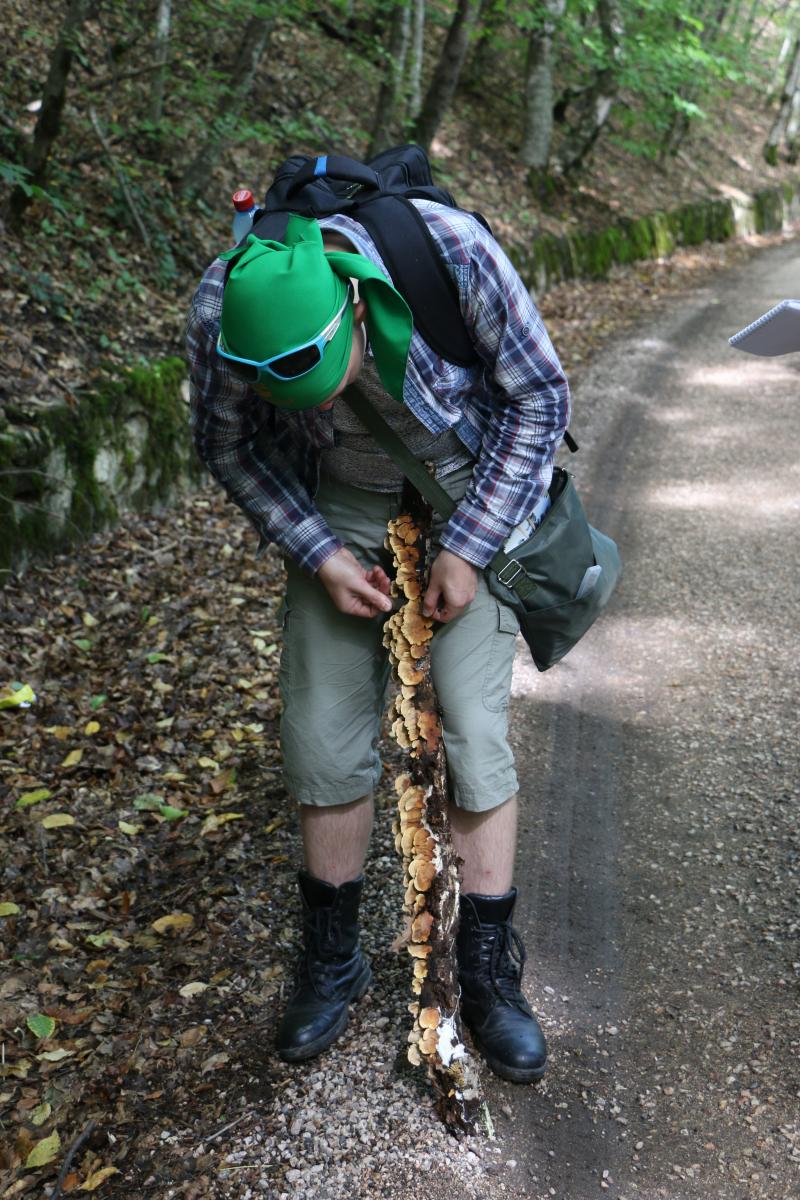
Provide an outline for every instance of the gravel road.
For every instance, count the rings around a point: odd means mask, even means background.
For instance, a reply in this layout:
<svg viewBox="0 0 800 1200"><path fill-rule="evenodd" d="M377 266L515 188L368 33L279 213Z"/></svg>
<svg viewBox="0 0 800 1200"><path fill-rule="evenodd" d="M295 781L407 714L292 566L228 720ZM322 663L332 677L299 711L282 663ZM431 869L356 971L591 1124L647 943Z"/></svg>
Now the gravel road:
<svg viewBox="0 0 800 1200"><path fill-rule="evenodd" d="M580 1200L601 1191L612 1197L675 1200L712 1196L721 1199L800 1196L798 952L798 728L797 715L800 354L764 360L729 349L727 337L800 286L800 251L795 243L771 249L679 301L597 357L575 391L576 432L583 447L573 466L593 521L619 540L626 568L613 611L560 667L541 677L519 657L512 721L527 814L520 846L521 923L529 945L532 988L549 1034L552 1068L540 1089L498 1089L513 1112L502 1129L505 1157L518 1161L508 1180L525 1195Z"/></svg>
<svg viewBox="0 0 800 1200"><path fill-rule="evenodd" d="M274 1058L266 1025L263 1050L272 1066L275 1092L254 1126L232 1143L216 1194L246 1199L264 1194L289 1200L508 1198L582 1200L602 1193L617 1200L773 1200L800 1196L798 953L798 732L796 712L798 459L800 355L762 361L729 349L727 336L800 287L800 249L792 243L770 249L675 301L597 356L575 389L574 431L583 448L571 464L592 519L619 541L626 569L613 609L561 666L538 676L521 651L515 675L512 728L523 787L518 920L530 954L525 983L548 1033L552 1065L539 1087L521 1087L485 1079L496 1136L457 1142L436 1122L425 1082L404 1064L408 969L388 948L399 914L398 868L388 833L390 800L382 799L366 895L366 942L376 968L376 986L354 1015L348 1037L309 1067L283 1067Z"/></svg>

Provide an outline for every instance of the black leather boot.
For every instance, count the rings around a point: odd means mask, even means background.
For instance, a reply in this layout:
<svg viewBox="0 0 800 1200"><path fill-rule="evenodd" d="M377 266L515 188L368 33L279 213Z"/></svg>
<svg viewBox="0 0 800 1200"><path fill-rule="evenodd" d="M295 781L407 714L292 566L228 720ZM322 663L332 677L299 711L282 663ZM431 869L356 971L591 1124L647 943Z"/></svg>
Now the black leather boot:
<svg viewBox="0 0 800 1200"><path fill-rule="evenodd" d="M313 1057L329 1046L343 1032L348 1020L350 1003L363 995L371 982L371 970L359 947L358 911L363 881L362 877L336 887L301 870L298 877L304 918L304 952L298 964L296 989L289 1002L278 1029L277 1046L279 1056L288 1061L300 1061Z"/></svg>
<svg viewBox="0 0 800 1200"><path fill-rule="evenodd" d="M461 990L461 1014L487 1064L494 1073L511 1082L525 1083L537 1080L544 1074L547 1052L542 1030L521 990L521 979L526 956L521 939L510 923L517 893L513 890L501 896L461 894L460 921L457 939L457 952Z"/></svg>

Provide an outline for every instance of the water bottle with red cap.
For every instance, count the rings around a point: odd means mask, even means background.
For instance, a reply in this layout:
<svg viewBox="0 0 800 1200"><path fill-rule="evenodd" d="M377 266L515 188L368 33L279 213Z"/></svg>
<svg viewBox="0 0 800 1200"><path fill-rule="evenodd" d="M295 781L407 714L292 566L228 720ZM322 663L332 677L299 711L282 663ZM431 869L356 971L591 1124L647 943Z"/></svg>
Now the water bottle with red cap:
<svg viewBox="0 0 800 1200"><path fill-rule="evenodd" d="M235 210L232 225L232 231L235 246L242 240L250 231L257 208L252 193L249 189L243 189L235 192L232 197L233 206Z"/></svg>

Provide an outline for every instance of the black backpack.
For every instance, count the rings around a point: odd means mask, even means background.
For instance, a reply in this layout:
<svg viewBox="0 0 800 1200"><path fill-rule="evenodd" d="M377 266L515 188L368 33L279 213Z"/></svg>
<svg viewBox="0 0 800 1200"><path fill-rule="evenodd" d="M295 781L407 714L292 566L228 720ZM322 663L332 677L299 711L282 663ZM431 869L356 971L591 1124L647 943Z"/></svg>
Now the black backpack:
<svg viewBox="0 0 800 1200"><path fill-rule="evenodd" d="M260 239L283 241L289 213L318 218L342 212L364 226L378 249L396 287L410 306L416 327L428 346L448 361L467 367L478 360L461 314L457 290L425 222L410 199L428 199L455 209L459 208L450 192L434 184L428 159L422 147L412 144L391 148L365 163L339 155L318 156L294 155L280 166L260 208L256 213L250 232ZM480 213L472 213L490 233L490 227Z"/></svg>
<svg viewBox="0 0 800 1200"><path fill-rule="evenodd" d="M419 145L408 144L388 149L365 163L340 155L293 155L280 166L249 231L262 240L283 241L289 213L318 218L341 212L362 224L374 241L395 286L410 306L415 326L426 343L441 357L459 366L470 367L479 360L462 316L457 290L424 219L410 200L423 198L462 211L450 192L434 184L428 156ZM579 447L568 431L563 439L572 453ZM491 234L490 225L479 212L471 213Z"/></svg>

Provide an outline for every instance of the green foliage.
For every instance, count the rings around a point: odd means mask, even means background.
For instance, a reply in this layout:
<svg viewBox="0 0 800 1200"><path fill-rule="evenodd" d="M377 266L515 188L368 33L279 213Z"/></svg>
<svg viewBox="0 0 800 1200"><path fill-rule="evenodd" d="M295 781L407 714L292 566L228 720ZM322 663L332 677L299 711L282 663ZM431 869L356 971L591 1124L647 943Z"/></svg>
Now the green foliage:
<svg viewBox="0 0 800 1200"><path fill-rule="evenodd" d="M601 32L592 0L569 0L562 28L563 56L568 67L564 77L571 87L580 87L599 70L611 73L615 89L627 102L627 111L615 110L624 131L619 143L632 153L656 158L677 114L693 122L706 119L704 103L745 79L746 63L742 47L734 32L711 27L704 20L704 12L711 7L702 0L619 0L619 36L613 56Z"/></svg>
<svg viewBox="0 0 800 1200"><path fill-rule="evenodd" d="M258 189L285 154L336 146L360 154L369 142L373 102L387 67L386 33L392 6L380 0L229 0L190 0L173 5L162 114L154 118L152 94L157 75L155 5L132 5L126 0L104 0L76 39L61 136L53 149L45 185L32 184L27 155L35 120L28 102L40 96L59 22L35 23L19 8L0 86L5 121L0 128L0 204L17 187L30 197L29 225L38 235L6 263L15 288L58 321L83 321L97 349L125 354L117 329L104 329L103 314L136 311L147 288L177 295L187 270L197 273L198 244L215 245L214 236L186 236L199 222L225 236L229 191L244 182ZM610 127L602 134L630 153L657 160L676 127L691 131L743 84L767 86L768 41L797 21L796 0L778 10L763 1L730 4L721 28L715 23L721 0L616 0L619 21L616 42L602 34L597 0L568 0L560 17L544 0L489 0L483 5L466 92L481 99L486 131L493 120L513 144L524 102L522 86L529 35L546 24L554 33L554 72L567 127L576 118L577 101L602 72L616 98ZM242 93L240 76L251 22L275 17L271 39L253 83ZM454 10L454 0L428 0L425 57L428 78ZM208 139L217 143L199 192L190 204L182 194L182 177ZM457 191L464 158L437 163L440 180ZM62 284L58 265L66 265L71 287ZM91 114L107 140L102 146Z"/></svg>

